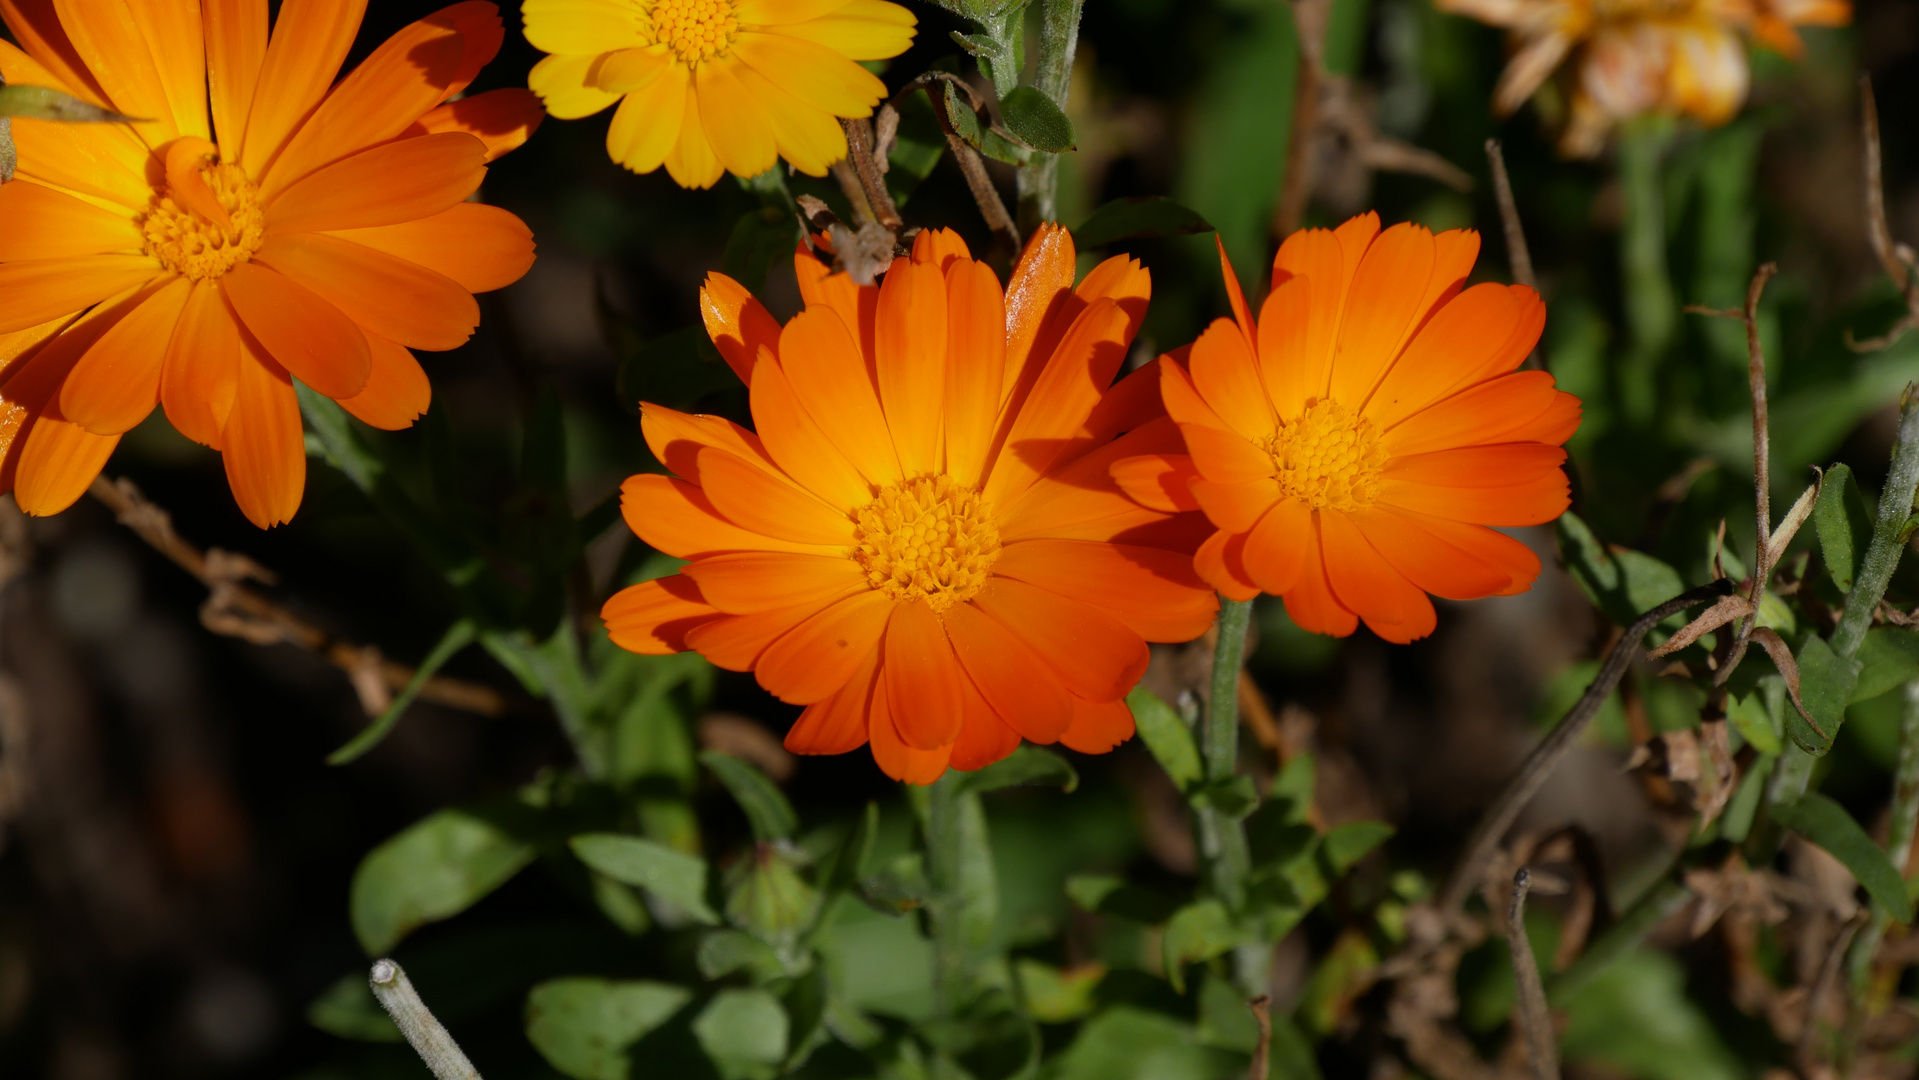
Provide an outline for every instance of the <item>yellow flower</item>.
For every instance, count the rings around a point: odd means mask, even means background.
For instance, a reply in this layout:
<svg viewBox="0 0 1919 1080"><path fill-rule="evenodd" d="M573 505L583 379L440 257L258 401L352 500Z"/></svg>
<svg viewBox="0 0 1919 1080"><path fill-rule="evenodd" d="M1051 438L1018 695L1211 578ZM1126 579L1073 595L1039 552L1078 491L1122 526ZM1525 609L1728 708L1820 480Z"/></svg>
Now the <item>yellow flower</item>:
<svg viewBox="0 0 1919 1080"><path fill-rule="evenodd" d="M526 0L523 9L526 38L549 56L535 66L528 81L552 115L564 119L584 118L620 101L608 133L608 151L615 161L640 174L663 165L681 186L709 188L726 170L743 177L758 175L783 157L800 171L819 177L848 150L837 118L868 117L886 92L883 83L856 62L896 57L911 45L916 19L907 9L883 0Z"/></svg>
<svg viewBox="0 0 1919 1080"><path fill-rule="evenodd" d="M1794 27L1801 25L1843 26L1851 17L1850 0L1439 0L1440 9L1510 29L1517 48L1500 81L1493 104L1502 115L1515 111L1570 56L1572 91L1569 122L1561 138L1561 151L1571 156L1593 156L1616 123L1649 113L1689 115L1710 127L1727 121L1746 100L1750 78L1743 32L1793 59L1804 49Z"/></svg>

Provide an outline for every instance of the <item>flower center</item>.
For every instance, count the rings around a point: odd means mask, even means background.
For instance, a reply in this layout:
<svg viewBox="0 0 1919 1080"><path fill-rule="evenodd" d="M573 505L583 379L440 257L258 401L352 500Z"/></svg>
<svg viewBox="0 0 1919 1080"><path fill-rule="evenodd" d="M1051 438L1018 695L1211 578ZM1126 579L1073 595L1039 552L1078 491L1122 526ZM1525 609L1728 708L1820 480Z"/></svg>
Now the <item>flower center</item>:
<svg viewBox="0 0 1919 1080"><path fill-rule="evenodd" d="M851 557L865 570L869 586L900 602L923 598L938 614L978 593L1001 549L1000 537L976 489L959 486L943 475L915 477L882 488L874 502L856 511L855 548Z"/></svg>
<svg viewBox="0 0 1919 1080"><path fill-rule="evenodd" d="M264 216L259 203L258 188L237 164L210 163L198 171L207 191L229 218L225 223L213 220L202 212L212 208L202 204L197 210L183 206L171 188L156 192L153 203L138 221L146 240L146 251L167 269L197 281L219 277L240 263L247 261L263 243Z"/></svg>
<svg viewBox="0 0 1919 1080"><path fill-rule="evenodd" d="M1309 403L1298 417L1286 424L1263 446L1273 457L1282 494L1307 502L1313 509L1330 508L1347 511L1369 507L1376 500L1379 477L1387 459L1374 424L1331 399L1317 399Z"/></svg>
<svg viewBox="0 0 1919 1080"><path fill-rule="evenodd" d="M739 23L735 13L735 0L654 0L650 13L656 41L668 45L683 62L692 65L727 53L739 29Z"/></svg>

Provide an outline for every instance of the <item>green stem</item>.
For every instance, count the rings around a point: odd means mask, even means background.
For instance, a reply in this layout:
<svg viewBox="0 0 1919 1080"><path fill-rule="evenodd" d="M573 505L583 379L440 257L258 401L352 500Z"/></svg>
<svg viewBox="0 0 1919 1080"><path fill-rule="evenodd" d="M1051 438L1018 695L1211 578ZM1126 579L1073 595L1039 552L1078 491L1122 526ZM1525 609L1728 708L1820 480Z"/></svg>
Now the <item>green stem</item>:
<svg viewBox="0 0 1919 1080"><path fill-rule="evenodd" d="M1873 533L1860 571L1847 598L1845 610L1830 642L1834 652L1843 659L1852 659L1860 649L1876 611L1905 547L1905 526L1913 507L1915 492L1919 490L1919 396L1909 387L1902 405L1902 416L1888 476L1880 499Z"/></svg>
<svg viewBox="0 0 1919 1080"><path fill-rule="evenodd" d="M1080 22L1084 0L1040 0L1040 43L1034 85L1065 113L1067 107ZM1020 226L1023 232L1029 232L1041 222L1058 220L1058 177L1059 155L1051 153L1034 152L1032 160L1019 169L1017 180Z"/></svg>
<svg viewBox="0 0 1919 1080"><path fill-rule="evenodd" d="M1667 261L1663 161L1672 139L1672 121L1652 116L1629 125L1618 143L1618 163L1625 206L1621 249L1625 308L1633 344L1619 374L1619 391L1625 414L1636 423L1649 422L1657 412L1656 379L1658 363L1668 348L1676 331L1678 311Z"/></svg>
<svg viewBox="0 0 1919 1080"><path fill-rule="evenodd" d="M1208 786L1222 786L1230 782L1236 773L1238 754L1238 688L1252 603L1221 598L1209 698L1201 732L1202 754ZM1251 859L1244 828L1239 821L1206 804L1196 811L1196 828L1204 874L1214 894L1234 913L1244 909ZM1242 984L1259 978L1253 963L1243 962L1237 965ZM1250 990L1263 993L1257 984Z"/></svg>
<svg viewBox="0 0 1919 1080"><path fill-rule="evenodd" d="M1905 684L1900 746L1888 832L1887 854L1894 867L1904 874L1908 869L1908 859L1915 832L1919 827L1919 679ZM1876 903L1872 920L1855 941L1848 959L1850 981L1856 1001L1863 999L1868 987L1872 961L1892 915ZM1855 1008L1855 1016L1863 1012Z"/></svg>

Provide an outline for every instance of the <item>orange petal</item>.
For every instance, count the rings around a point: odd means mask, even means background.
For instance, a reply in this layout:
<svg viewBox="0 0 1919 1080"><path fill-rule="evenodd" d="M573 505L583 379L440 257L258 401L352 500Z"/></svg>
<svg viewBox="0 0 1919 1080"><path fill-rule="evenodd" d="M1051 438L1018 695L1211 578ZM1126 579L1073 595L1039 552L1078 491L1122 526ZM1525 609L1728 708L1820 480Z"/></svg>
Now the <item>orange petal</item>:
<svg viewBox="0 0 1919 1080"><path fill-rule="evenodd" d="M1515 369L1537 342L1544 324L1545 308L1531 289L1487 283L1467 289L1440 309L1417 334L1365 405L1363 412L1384 429L1460 389Z"/></svg>
<svg viewBox="0 0 1919 1080"><path fill-rule="evenodd" d="M713 555L692 561L681 572L697 584L703 597L712 606L731 615L810 605L814 611L866 585L865 572L850 558L758 551Z"/></svg>
<svg viewBox="0 0 1919 1080"><path fill-rule="evenodd" d="M1198 510L1199 505L1188 484L1199 476L1189 454L1148 454L1123 458L1111 466L1111 474L1116 482L1129 497L1151 509L1169 513Z"/></svg>
<svg viewBox="0 0 1919 1080"><path fill-rule="evenodd" d="M19 161L16 179L39 182L114 202L133 210L145 209L153 194L145 173L151 150L125 125L77 124L16 118L11 125ZM0 77L13 84L45 86L75 94L93 104L105 104L105 95L61 78L9 42L0 40ZM70 48L45 0L33 5L39 7L64 48ZM18 13L18 7L0 1L0 10ZM17 30L23 26L13 14L8 15Z"/></svg>
<svg viewBox="0 0 1919 1080"><path fill-rule="evenodd" d="M234 401L222 438L222 455L229 483L242 513L258 527L267 528L291 520L301 503L306 471L304 436L296 395L286 370L249 341L246 355L241 358Z"/></svg>
<svg viewBox="0 0 1919 1080"><path fill-rule="evenodd" d="M874 652L841 688L827 698L808 706L784 739L786 749L796 754L819 755L847 753L865 744L868 737L868 706L874 695L878 656Z"/></svg>
<svg viewBox="0 0 1919 1080"><path fill-rule="evenodd" d="M1079 602L1009 578L993 577L972 600L982 611L1022 640L1054 669L1073 693L1095 700L1111 700L1124 696L1137 682L1150 657L1142 638L1115 618Z"/></svg>
<svg viewBox="0 0 1919 1080"><path fill-rule="evenodd" d="M1375 507L1351 513L1351 520L1383 558L1419 589L1448 599L1467 600L1498 594L1507 589L1524 569L1503 550L1497 562L1480 557L1487 545L1479 544L1476 549L1456 546L1425 524L1433 520L1387 507ZM1493 536L1500 535L1469 525L1462 527ZM1531 558L1532 576L1537 576L1537 556ZM1530 555L1523 544L1501 537ZM1458 523L1445 523L1459 529Z"/></svg>
<svg viewBox="0 0 1919 1080"><path fill-rule="evenodd" d="M947 340L945 344L945 469L955 482L968 487L978 483L996 426L1005 362L1005 302L997 279L988 265L964 257L963 243L959 254L947 260L946 279ZM935 231L922 231L920 237L932 236Z"/></svg>
<svg viewBox="0 0 1919 1080"><path fill-rule="evenodd" d="M478 187L485 174L483 143L466 133L452 132L422 136L377 146L327 166L300 179L265 204L268 235L295 232L358 229L392 225L440 213L466 200Z"/></svg>
<svg viewBox="0 0 1919 1080"><path fill-rule="evenodd" d="M791 319L781 334L779 356L802 406L846 457L872 483L882 486L899 480L904 475L864 360L847 326L832 309L810 308Z"/></svg>
<svg viewBox="0 0 1919 1080"><path fill-rule="evenodd" d="M1560 470L1566 456L1562 448L1534 443L1510 443L1498 445L1462 447L1392 458L1382 472L1382 483L1421 484L1449 488L1501 488L1523 483L1542 476L1555 476L1563 482L1564 477Z"/></svg>
<svg viewBox="0 0 1919 1080"><path fill-rule="evenodd" d="M770 352L765 354L750 392L751 406L758 432L770 456L797 483L838 510L849 512L870 502L875 491L802 406L791 381Z"/></svg>
<svg viewBox="0 0 1919 1080"><path fill-rule="evenodd" d="M868 357L873 355L879 291L879 286L856 286L844 272L834 273L801 246L796 246L794 262L795 275L806 308L823 307L837 314L845 327L856 339L858 353Z"/></svg>
<svg viewBox="0 0 1919 1080"><path fill-rule="evenodd" d="M24 180L0 185L0 219L8 222L5 231L0 233L0 262L59 259L113 252L139 252L145 241L131 219L40 184Z"/></svg>
<svg viewBox="0 0 1919 1080"><path fill-rule="evenodd" d="M651 547L672 556L691 559L728 551L782 551L843 557L845 549L792 543L752 532L725 520L696 485L660 474L640 474L628 478L622 486L622 513L633 532Z"/></svg>
<svg viewBox="0 0 1919 1080"><path fill-rule="evenodd" d="M1427 595L1383 559L1346 515L1337 511L1322 511L1319 515L1322 532L1322 551L1328 582L1342 605L1358 614L1377 635L1390 642L1402 644L1430 635L1436 625L1436 614Z"/></svg>
<svg viewBox="0 0 1919 1080"><path fill-rule="evenodd" d="M191 287L185 278L174 278L106 331L74 366L61 386L60 412L67 419L98 435L120 435L133 428L149 415L157 403L165 358Z"/></svg>
<svg viewBox="0 0 1919 1080"><path fill-rule="evenodd" d="M206 136L203 54L199 21L185 6L107 0L57 0L53 3L74 50L120 113L151 120L135 128L155 146L184 134ZM178 111L168 92L179 93Z"/></svg>
<svg viewBox="0 0 1919 1080"><path fill-rule="evenodd" d="M402 430L409 427L428 410L431 402L431 384L419 362L408 348L369 332L366 336L371 360L367 382L360 394L338 401L343 408L369 426L384 430Z"/></svg>
<svg viewBox="0 0 1919 1080"><path fill-rule="evenodd" d="M701 483L697 453L703 447L712 447L725 451L769 472L779 471L765 451L757 435L722 417L702 414L687 414L642 401L642 434L655 457L678 475L696 484Z"/></svg>
<svg viewBox="0 0 1919 1080"><path fill-rule="evenodd" d="M1125 358L1125 344L1121 338L1128 316L1111 298L1100 298L1079 315L1052 354L1017 414L985 485L984 495L989 503L1006 504L1016 498L1068 450L1068 441L1079 432Z"/></svg>
<svg viewBox="0 0 1919 1080"><path fill-rule="evenodd" d="M1196 572L1219 592L1230 599L1241 601L1253 599L1263 591L1250 577L1243 564L1243 547L1247 536L1220 530L1215 532L1199 546L1195 553L1194 562Z"/></svg>
<svg viewBox="0 0 1919 1080"><path fill-rule="evenodd" d="M1276 417L1261 379L1258 365L1244 333L1231 322L1219 318L1194 342L1188 367L1195 387L1211 409L1236 433L1244 439L1270 438L1277 430Z"/></svg>
<svg viewBox="0 0 1919 1080"><path fill-rule="evenodd" d="M1311 284L1308 294L1293 302L1306 308L1303 328L1298 328L1298 310L1287 313L1294 322L1283 328L1300 346L1290 353L1298 369L1289 372L1289 382L1303 389L1302 400L1328 394L1334 351L1348 280L1343 267L1344 256L1338 237L1325 229L1308 229L1293 233L1283 242L1274 262L1274 289L1293 278L1306 278ZM1276 406L1288 407L1296 390L1274 398ZM1271 314L1262 318L1263 332L1269 337L1278 331L1265 329ZM1267 347L1263 339L1261 351L1264 355Z"/></svg>
<svg viewBox="0 0 1919 1080"><path fill-rule="evenodd" d="M19 455L13 491L18 507L32 516L48 516L65 510L81 497L104 467L121 436L99 436L56 416L43 414L33 420Z"/></svg>
<svg viewBox="0 0 1919 1080"><path fill-rule="evenodd" d="M1195 467L1202 478L1215 484L1234 485L1270 482L1277 470L1272 455L1254 445L1242 435L1198 424L1180 424L1180 430L1184 436Z"/></svg>
<svg viewBox="0 0 1919 1080"><path fill-rule="evenodd" d="M1075 289L1074 296L1089 304L1102 297L1110 298L1127 314L1127 324L1122 338L1129 344L1143 322L1151 294L1151 275L1138 260L1122 255L1115 255L1098 264Z"/></svg>
<svg viewBox="0 0 1919 1080"><path fill-rule="evenodd" d="M960 733L951 748L950 767L964 771L974 771L1001 760L1017 750L1021 740L1019 735L988 702L974 681L962 678L962 709L964 716Z"/></svg>
<svg viewBox="0 0 1919 1080"><path fill-rule="evenodd" d="M1110 752L1135 734L1135 722L1129 706L1124 699L1110 702L1094 702L1073 698L1074 720L1060 739L1061 744L1080 753L1101 754Z"/></svg>
<svg viewBox="0 0 1919 1080"><path fill-rule="evenodd" d="M106 299L162 275L152 259L141 256L109 254L43 261L0 264L0 295L5 297L4 309L0 311L0 334L23 330L60 317L74 315Z"/></svg>
<svg viewBox="0 0 1919 1080"><path fill-rule="evenodd" d="M1234 318L1243 340L1250 346L1257 338L1257 328L1240 282L1224 247L1222 239L1216 234L1215 238L1221 266L1222 280Z"/></svg>
<svg viewBox="0 0 1919 1080"><path fill-rule="evenodd" d="M237 391L238 369L244 351L239 326L216 283L209 281L195 284L183 308L167 352L159 392L168 420L181 434L199 443L219 450L224 429Z"/></svg>
<svg viewBox="0 0 1919 1080"><path fill-rule="evenodd" d="M523 145L547 115L537 96L525 88L503 88L478 94L441 105L426 113L403 133L403 137L459 131L477 138L485 148L485 161L491 162Z"/></svg>
<svg viewBox="0 0 1919 1080"><path fill-rule="evenodd" d="M1258 349L1261 380L1278 415L1289 420L1297 417L1311 398L1321 395L1325 376L1310 350L1313 320L1316 309L1314 278L1295 276L1277 284L1262 305L1259 326Z"/></svg>
<svg viewBox="0 0 1919 1080"><path fill-rule="evenodd" d="M366 0L283 0L278 13L248 112L246 133L239 160L251 176L261 177L299 124L309 116L325 96L353 44L366 8Z"/></svg>
<svg viewBox="0 0 1919 1080"><path fill-rule="evenodd" d="M895 604L885 630L881 670L889 712L904 743L918 750L934 750L950 746L959 736L963 719L963 685L968 680L960 667L941 621L924 601L915 600Z"/></svg>
<svg viewBox="0 0 1919 1080"><path fill-rule="evenodd" d="M1281 498L1260 519L1247 535L1241 556L1246 573L1266 592L1283 596L1297 586L1305 569L1307 555L1312 545L1313 513L1307 504L1297 499Z"/></svg>
<svg viewBox="0 0 1919 1080"><path fill-rule="evenodd" d="M794 704L812 704L837 691L878 647L894 602L879 592L866 590L836 602L812 616L775 642L759 659L755 672L760 684L782 700Z"/></svg>
<svg viewBox="0 0 1919 1080"><path fill-rule="evenodd" d="M1184 642L1200 636L1212 623L1217 610L1217 599L1194 572L1190 555L1131 545L1040 538L1006 546L992 569L994 574L1016 579L1067 597L1114 616L1147 641Z"/></svg>
<svg viewBox="0 0 1919 1080"><path fill-rule="evenodd" d="M943 274L951 275L953 262L957 260L972 261L969 248L959 234L950 228L922 228L915 237L910 257L915 263L928 264L938 267Z"/></svg>
<svg viewBox="0 0 1919 1080"><path fill-rule="evenodd" d="M869 744L876 763L887 776L902 782L921 786L933 783L944 773L949 764L953 748L949 746L930 751L914 749L903 741L891 716L884 688L875 690L869 700L868 723Z"/></svg>
<svg viewBox="0 0 1919 1080"><path fill-rule="evenodd" d="M371 362L367 341L359 327L336 307L288 277L253 262L238 264L219 280L225 296L246 329L275 361L316 391L336 399L351 398L366 388Z"/></svg>
<svg viewBox="0 0 1919 1080"><path fill-rule="evenodd" d="M1099 444L1167 416L1163 403L1161 389L1162 378L1158 369L1159 361L1154 361L1124 375L1104 393L1087 420L1084 428L1088 441Z"/></svg>
<svg viewBox="0 0 1919 1080"><path fill-rule="evenodd" d="M1336 597L1329 582L1325 564L1324 543L1319 524L1322 514L1315 514L1315 526L1307 532L1308 546L1299 583L1283 597L1287 613L1298 626L1310 632L1336 637L1349 636L1357 627L1359 618Z"/></svg>
<svg viewBox="0 0 1919 1080"><path fill-rule="evenodd" d="M1510 486L1486 487L1456 487L1389 479L1381 481L1378 497L1381 504L1461 522L1500 527L1512 527L1541 524L1556 519L1569 506L1569 486L1564 473L1556 468L1514 478Z"/></svg>
<svg viewBox="0 0 1919 1080"><path fill-rule="evenodd" d="M1198 424L1224 431L1231 431L1230 427L1200 394L1189 370L1167 357L1162 357L1157 363L1163 401L1167 414L1180 424Z"/></svg>
<svg viewBox="0 0 1919 1080"><path fill-rule="evenodd" d="M330 235L394 255L446 276L474 294L495 290L519 280L534 262L534 245L531 232L517 216L499 208L476 203L461 203L432 216L381 227L335 231Z"/></svg>
<svg viewBox="0 0 1919 1080"><path fill-rule="evenodd" d="M698 651L712 663L725 669L744 672L753 670L767 650L774 642L820 610L816 605L804 605L764 610L741 615L724 615L687 630L685 639L688 648Z"/></svg>
<svg viewBox="0 0 1919 1080"><path fill-rule="evenodd" d="M744 286L719 272L710 272L700 292L700 309L707 332L722 356L743 383L751 386L753 369L760 349L777 350L781 332L780 324Z"/></svg>
<svg viewBox="0 0 1919 1080"><path fill-rule="evenodd" d="M1017 636L969 602L951 606L943 617L953 652L987 702L1017 734L1042 745L1055 742L1071 722L1071 701L1057 673Z"/></svg>
<svg viewBox="0 0 1919 1080"><path fill-rule="evenodd" d="M214 128L224 160L240 161L244 133L268 44L268 5L266 0L202 0L209 97Z"/></svg>
<svg viewBox="0 0 1919 1080"><path fill-rule="evenodd" d="M1525 441L1514 434L1528 430L1540 416L1555 406L1560 395L1549 372L1528 371L1497 377L1460 392L1407 418L1382 435L1381 446L1392 456L1411 455L1469 445Z"/></svg>
<svg viewBox="0 0 1919 1080"><path fill-rule="evenodd" d="M875 329L877 373L880 398L901 466L907 475L919 475L940 470L941 422L946 374L946 281L936 266L898 259L883 279Z"/></svg>
<svg viewBox="0 0 1919 1080"><path fill-rule="evenodd" d="M13 36L33 59L51 78L37 80L35 84L52 86L73 93L92 104L107 105L107 96L77 54L52 0L0 0L0 16ZM9 71L8 82L27 82L16 77Z"/></svg>
<svg viewBox="0 0 1919 1080"><path fill-rule="evenodd" d="M1432 234L1422 226L1405 222L1384 231L1368 246L1350 286L1336 346L1330 386L1331 397L1344 402L1364 402L1387 370L1424 309L1420 307L1437 257Z"/></svg>
<svg viewBox="0 0 1919 1080"><path fill-rule="evenodd" d="M412 349L449 350L466 343L479 323L480 312L474 297L457 282L410 261L331 236L309 233L272 236L257 252L254 258L319 296L365 330Z"/></svg>
<svg viewBox="0 0 1919 1080"><path fill-rule="evenodd" d="M1005 292L1007 338L1002 401L1009 397L1033 360L1041 329L1049 322L1054 311L1071 294L1076 268L1076 254L1070 232L1055 224L1043 223L1030 239L1014 269Z"/></svg>
<svg viewBox="0 0 1919 1080"><path fill-rule="evenodd" d="M671 575L664 578L643 582L619 591L607 600L600 613L612 641L623 649L645 655L665 655L686 650L685 637L688 631L718 616L718 612L703 601L696 586L682 575Z"/></svg>
<svg viewBox="0 0 1919 1080"><path fill-rule="evenodd" d="M1218 528L1235 533L1248 533L1280 496L1275 484L1269 479L1227 484L1217 483L1197 476L1188 482L1189 489L1208 519Z"/></svg>
<svg viewBox="0 0 1919 1080"><path fill-rule="evenodd" d="M826 545L851 545L853 534L852 520L783 476L776 476L729 453L709 448L700 450L698 456L701 488L723 516L749 530L798 543Z"/></svg>

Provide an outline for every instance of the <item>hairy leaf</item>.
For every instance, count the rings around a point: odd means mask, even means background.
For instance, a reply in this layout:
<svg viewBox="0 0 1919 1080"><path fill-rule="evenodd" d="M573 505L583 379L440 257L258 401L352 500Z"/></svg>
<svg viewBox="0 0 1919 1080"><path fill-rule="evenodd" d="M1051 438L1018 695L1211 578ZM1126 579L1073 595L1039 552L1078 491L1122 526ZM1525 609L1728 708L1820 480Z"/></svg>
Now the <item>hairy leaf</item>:
<svg viewBox="0 0 1919 1080"><path fill-rule="evenodd" d="M721 920L706 901L707 865L704 859L643 838L611 833L588 833L574 836L569 841L570 848L588 866L616 880L641 888L681 910L698 922L713 926Z"/></svg>
<svg viewBox="0 0 1919 1080"><path fill-rule="evenodd" d="M690 989L654 981L589 978L561 978L534 986L527 999L526 1026L528 1040L555 1069L579 1080L623 1080L646 1073L645 1065L636 1065L632 1049L643 1037L660 1027L694 998Z"/></svg>
<svg viewBox="0 0 1919 1080"><path fill-rule="evenodd" d="M784 794L762 771L741 759L718 751L705 751L700 756L700 761L719 778L748 817L757 841L764 843L790 838L799 826L798 816Z"/></svg>
<svg viewBox="0 0 1919 1080"><path fill-rule="evenodd" d="M460 913L499 887L532 861L536 853L524 827L526 808L516 805L446 809L428 816L375 848L360 864L352 882L349 905L354 932L369 955L384 954L415 928Z"/></svg>

